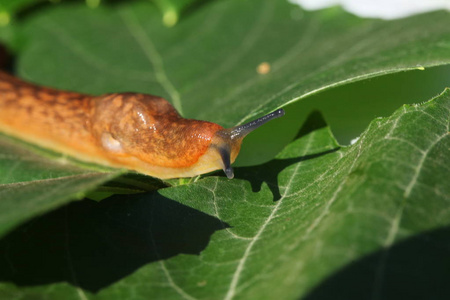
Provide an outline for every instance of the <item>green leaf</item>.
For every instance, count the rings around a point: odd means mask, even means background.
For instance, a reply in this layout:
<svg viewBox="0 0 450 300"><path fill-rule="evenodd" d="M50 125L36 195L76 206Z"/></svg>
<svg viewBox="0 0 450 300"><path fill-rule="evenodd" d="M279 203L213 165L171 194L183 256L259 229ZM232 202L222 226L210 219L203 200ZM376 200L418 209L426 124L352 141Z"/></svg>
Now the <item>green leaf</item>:
<svg viewBox="0 0 450 300"><path fill-rule="evenodd" d="M110 172L105 171L101 172L79 167L70 162L67 158L62 157L49 159L53 155L46 151L40 150L40 155L35 153L37 149L21 142L3 136L0 140L0 236L4 235L10 229L31 217L42 214L75 199L82 199L87 192L112 179L120 174L121 170Z"/></svg>
<svg viewBox="0 0 450 300"><path fill-rule="evenodd" d="M156 16L160 13L153 6L145 2L125 4L111 8L104 5L92 11L83 5L58 5L44 10L28 19L24 33L29 45L20 54L17 69L20 76L47 85L82 92L99 94L107 92L128 91L151 93L165 97L186 117L213 121L228 128L325 89L379 75L450 63L450 25L448 12L441 11L393 21L360 19L335 8L314 12L306 12L284 1L214 1L203 6L173 28L166 28ZM270 64L270 72L264 75L257 72L257 67L264 62Z"/></svg>
<svg viewBox="0 0 450 300"><path fill-rule="evenodd" d="M159 13L154 6L146 2L121 3L113 7L104 5L92 10L83 3L66 3L38 8L7 28L0 28L0 35L19 35L20 44L16 68L19 76L46 85L83 92L96 93L131 91L161 95L171 100L184 116L213 121L225 126L231 126L331 87L383 74L450 63L450 26L447 12L435 12L395 21L365 20L354 17L336 8L315 12L306 12L283 1L252 1L217 1L205 4L173 28L167 28L160 22ZM133 185L107 184L108 191L103 191L105 181L118 176L119 172L100 171L44 157L29 159L33 154L14 143L14 147L2 146L1 190L0 234L34 216L44 213L100 187L93 198L99 199L111 192L140 192ZM262 62L267 62L271 70L266 74L257 71ZM285 143L292 138L288 135L278 134ZM7 145L11 140L0 137L1 145ZM277 120L276 127L283 123Z"/></svg>
<svg viewBox="0 0 450 300"><path fill-rule="evenodd" d="M20 10L25 8L25 7L29 6L33 3L35 3L40 0L15 0L13 1L9 0L5 0L7 1L2 1L0 4L0 27L4 26L9 24L11 20L11 15Z"/></svg>
<svg viewBox="0 0 450 300"><path fill-rule="evenodd" d="M202 2L199 0L153 0L158 7L159 7L163 14L163 21L166 26L171 27L175 25L179 21L181 14L189 8L194 6L194 4Z"/></svg>
<svg viewBox="0 0 450 300"><path fill-rule="evenodd" d="M165 25L170 27L175 25L178 21L182 13L195 4L200 2L200 0L152 0L160 9L163 14L163 18L162 19ZM5 0L0 3L0 26L5 26L10 24L11 18L22 11L35 5L44 3L51 4L60 3L61 0ZM102 0L84 0L85 4L90 8L97 8L101 4ZM103 2L108 2L107 0Z"/></svg>
<svg viewBox="0 0 450 300"><path fill-rule="evenodd" d="M356 143L340 149L319 114L312 114L294 141L272 161L258 167L239 168L236 172L237 178L231 181L223 177L208 177L191 184L161 190L157 193L111 198L98 203L86 201L74 203L27 224L13 232L0 242L0 278L8 283L0 284L0 293L6 297L26 297L45 295L46 299L75 298L96 299L151 298L160 299L281 299L334 299L340 295L346 299L397 299L409 293L417 298L448 298L450 291L446 285L450 267L448 257L448 230L450 223L448 172L450 111L450 90L421 105L405 105L391 116L374 120ZM53 255L42 262L42 254L50 251ZM411 254L410 249L422 251Z"/></svg>
<svg viewBox="0 0 450 300"><path fill-rule="evenodd" d="M336 8L315 12L306 12L283 1L222 1L206 3L190 14L172 29L160 23L160 12L148 2L117 5L112 8L105 5L93 10L82 5L58 5L40 10L23 21L26 28L22 34L24 46L17 61L17 71L20 76L49 86L97 94L108 92L131 91L161 95L172 101L184 116L216 122L225 127L230 127L329 88L384 74L447 64L450 60L448 48L450 37L448 12L436 12L394 21L359 19ZM245 151L252 148L245 145L238 163L242 165L256 164L268 161L286 144L291 140L295 131L283 130L290 133L276 135L263 141L280 146L270 151ZM258 74L257 67L265 61L271 66L269 74ZM335 98L336 103L343 100Z"/></svg>
<svg viewBox="0 0 450 300"><path fill-rule="evenodd" d="M443 279L448 278L448 209L449 99L448 92L423 105L404 107L389 118L375 120L356 144L346 148L339 147L320 117L313 115L293 142L272 161L256 167L238 168L233 181L220 177L207 177L181 186L128 196L119 195L97 202L85 200L66 205L69 201L89 195L98 200L112 193L134 193L162 187L145 182L150 178L118 177L122 172L94 168L43 152L6 137L0 136L0 236L0 298L93 299L156 298L162 299L195 298L324 298L336 297L344 286L345 298L400 298L406 291L427 298L450 296ZM184 116L213 121L229 127L329 88L380 75L450 63L450 26L447 12L436 12L394 21L362 20L335 8L308 13L283 1L252 1L218 1L204 5L170 29L161 24L159 12L146 2L120 4L89 9L82 3L69 3L38 9L0 32L9 41L20 40L16 68L19 76L45 85L95 94L122 91L146 92L167 97ZM281 118L275 123L278 135L290 140L278 126L284 122ZM431 281L445 290L437 289L426 283Z"/></svg>

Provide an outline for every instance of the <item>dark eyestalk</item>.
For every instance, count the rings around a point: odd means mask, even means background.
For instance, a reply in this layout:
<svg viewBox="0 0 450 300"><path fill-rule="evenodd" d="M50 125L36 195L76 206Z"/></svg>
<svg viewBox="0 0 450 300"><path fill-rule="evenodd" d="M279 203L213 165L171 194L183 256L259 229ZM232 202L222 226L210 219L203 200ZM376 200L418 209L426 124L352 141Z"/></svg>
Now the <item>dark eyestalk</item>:
<svg viewBox="0 0 450 300"><path fill-rule="evenodd" d="M257 119L249 122L245 124L241 125L228 129L220 130L217 134L222 138L224 142L216 146L219 152L222 159L223 170L228 178L231 179L234 177L233 169L231 166L232 161L231 156L234 149L238 149L236 150L239 151L243 138L251 132L262 125L285 114L285 112L282 108L275 111Z"/></svg>
<svg viewBox="0 0 450 300"><path fill-rule="evenodd" d="M279 109L275 111L257 119L249 122L245 124L241 125L231 128L231 139L242 139L248 134L254 130L267 122L282 116L286 113L283 109Z"/></svg>

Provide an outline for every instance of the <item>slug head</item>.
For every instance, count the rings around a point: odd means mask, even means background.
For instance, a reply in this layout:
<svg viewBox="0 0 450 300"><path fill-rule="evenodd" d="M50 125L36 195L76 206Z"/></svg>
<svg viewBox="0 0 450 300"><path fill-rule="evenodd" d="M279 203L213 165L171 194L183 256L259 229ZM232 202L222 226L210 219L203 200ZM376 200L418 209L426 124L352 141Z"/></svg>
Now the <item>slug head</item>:
<svg viewBox="0 0 450 300"><path fill-rule="evenodd" d="M218 130L212 139L211 148L216 150L220 155L222 167L226 175L229 179L233 179L234 175L231 165L235 160L240 150L241 144L245 136L257 128L269 121L275 119L284 115L285 113L283 109L279 109L275 111L257 119L242 125L227 129Z"/></svg>
<svg viewBox="0 0 450 300"><path fill-rule="evenodd" d="M111 159L135 160L135 164L146 165L155 167L179 169L187 169L194 165L207 150L215 133L224 127L208 122L182 118L168 101L162 98L149 95L134 93L121 93L102 96L95 101L94 126L94 131L106 155L110 155ZM154 177L164 178L155 174Z"/></svg>
<svg viewBox="0 0 450 300"><path fill-rule="evenodd" d="M115 165L124 166L161 179L184 177L190 177L206 173L222 168L229 179L233 177L233 170L231 166L239 152L243 138L252 131L268 121L283 115L284 111L280 109L256 120L243 125L227 129L217 124L209 122L182 118L176 111L169 102L159 97L135 93L122 93L99 96L92 102L92 113L91 130L98 143L103 154Z"/></svg>

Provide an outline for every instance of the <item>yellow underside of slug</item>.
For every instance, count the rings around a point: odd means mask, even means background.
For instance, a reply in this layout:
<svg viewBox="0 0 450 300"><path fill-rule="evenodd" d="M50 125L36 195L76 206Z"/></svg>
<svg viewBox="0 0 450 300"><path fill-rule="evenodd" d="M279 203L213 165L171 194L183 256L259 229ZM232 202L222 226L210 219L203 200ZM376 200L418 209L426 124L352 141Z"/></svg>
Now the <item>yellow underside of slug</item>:
<svg viewBox="0 0 450 300"><path fill-rule="evenodd" d="M94 153L85 153L63 144L52 140L34 136L23 132L19 132L12 128L0 123L0 130L8 135L13 136L46 149L69 155L74 158L81 161L102 165L115 168L122 168L130 169L154 177L162 179L168 179L186 177L193 177L202 174L208 173L222 168L222 164L220 156L214 148L210 147L200 158L196 163L188 167L182 168L174 168L151 165L132 156L125 155L114 157L113 159L105 157L104 153L100 152Z"/></svg>

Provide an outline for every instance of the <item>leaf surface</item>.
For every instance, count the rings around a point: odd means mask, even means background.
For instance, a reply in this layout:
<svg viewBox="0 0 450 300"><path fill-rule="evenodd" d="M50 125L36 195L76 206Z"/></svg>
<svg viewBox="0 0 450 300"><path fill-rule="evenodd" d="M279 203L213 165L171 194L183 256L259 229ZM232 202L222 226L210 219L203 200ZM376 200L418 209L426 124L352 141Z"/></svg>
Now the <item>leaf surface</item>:
<svg viewBox="0 0 450 300"><path fill-rule="evenodd" d="M272 161L259 167L239 168L236 173L238 177L231 181L221 177L208 177L191 184L165 189L152 193L105 200L95 206L88 203L74 204L41 218L6 237L0 248L8 247L9 255L0 277L26 286L31 284L31 279L14 275L28 272L29 265L20 266L20 261L34 255L34 251L14 250L38 239L55 219L65 219L68 225L53 232L54 240L35 252L40 252L51 244L64 244L57 257L70 255L67 272L59 273L59 267L48 267L56 273L46 273L45 285L17 289L10 284L3 284L2 291L8 295L27 295L44 293L48 299L56 299L61 295L91 299L119 299L124 297L139 298L138 294L164 299L297 299L307 296L311 299L336 298L336 281L347 286L341 293L352 299L375 297L390 299L404 294L404 288L417 286L418 292L433 298L449 294L446 289L437 291L433 284L443 285L449 274L450 261L446 260L424 269L418 267L417 256L408 254L408 248L421 249L420 257L427 262L446 251L445 233L450 223L448 206L450 192L447 178L450 143L450 90L441 95L423 104L403 106L390 117L375 119L354 145L340 149L319 114L312 115L295 141L288 146ZM358 274L351 283L346 283L346 273L337 279L325 280L352 261ZM81 234L79 228L90 228L94 224L97 229L93 232ZM190 228L177 239L172 237L183 228ZM93 272L86 260L99 264ZM8 271L7 264L14 266L16 272ZM401 276L390 276L391 272L401 272ZM100 253L102 260L91 258ZM83 238L88 235L90 244ZM86 249L86 244L94 247Z"/></svg>
<svg viewBox="0 0 450 300"><path fill-rule="evenodd" d="M47 212L72 200L83 198L87 192L94 189L103 183L119 175L122 171L105 171L99 172L91 169L81 168L73 164L66 158L62 157L58 158L46 151L40 149L40 154L35 153L36 148L5 136L1 136L0 141L0 237L10 229L31 217Z"/></svg>
<svg viewBox="0 0 450 300"><path fill-rule="evenodd" d="M324 89L384 74L450 63L450 20L448 12L441 11L393 21L361 19L335 8L314 12L306 12L284 1L230 1L212 1L200 8L172 29L161 24L155 7L145 2L135 2L111 8L104 6L91 10L82 5L58 5L45 10L28 20L24 34L29 46L23 49L17 66L19 75L42 84L82 92L97 93L124 91L144 92L165 97L186 117L209 120L227 127L233 126ZM265 62L271 67L267 74L258 74L258 66Z"/></svg>
<svg viewBox="0 0 450 300"><path fill-rule="evenodd" d="M0 234L6 235L0 242L0 298L101 299L145 298L149 295L162 299L243 298L265 298L332 297L333 287L342 285L351 270L361 270L359 292L375 297L394 294L390 286L402 286L387 271L405 267L409 282L432 275L436 282L449 276L446 260L422 275L414 270L405 249L412 244L414 249L425 249L423 240L431 240L436 247L425 250L428 257L438 257L434 251L447 247L443 241L448 223L448 139L449 91L422 105L404 107L387 119L376 119L355 145L340 149L320 117L312 117L295 140L272 161L257 167L237 168L235 180L211 176L186 185L164 189L157 192L109 198L98 203L86 200L63 206L73 199L79 199L122 172L88 167L50 155L0 135ZM394 21L362 20L335 8L308 13L283 1L229 1L206 3L171 29L162 25L158 11L146 2L123 3L111 8L104 5L92 11L81 4L69 3L39 10L25 18L18 28L1 29L0 36L18 35L17 73L21 77L53 87L97 94L122 91L144 92L167 97L185 117L209 120L230 127L328 88L384 74L450 63L450 26L447 12L436 12ZM437 289L424 288L432 297ZM399 259L391 264L390 255Z"/></svg>

